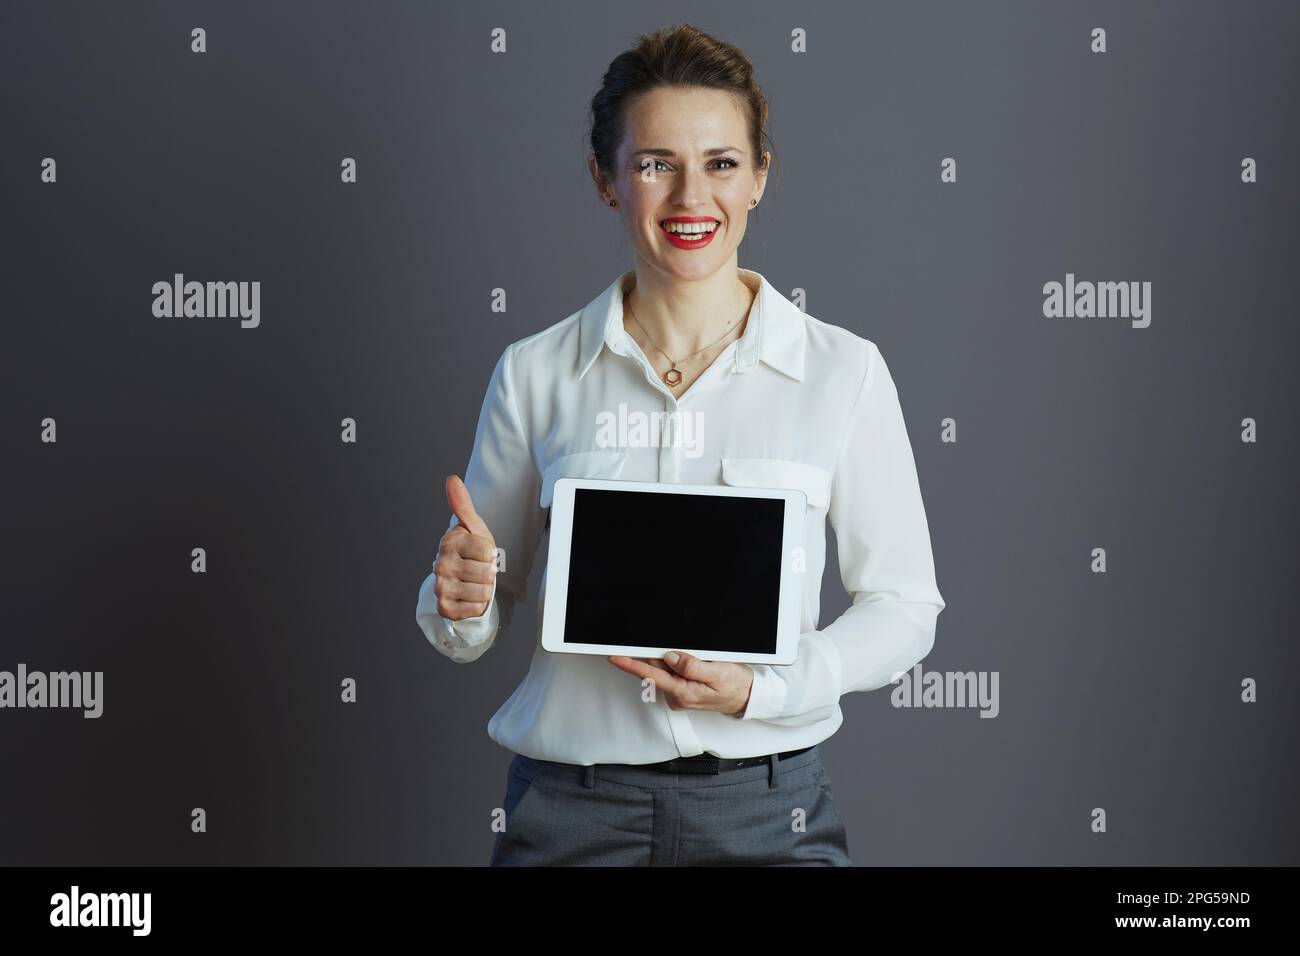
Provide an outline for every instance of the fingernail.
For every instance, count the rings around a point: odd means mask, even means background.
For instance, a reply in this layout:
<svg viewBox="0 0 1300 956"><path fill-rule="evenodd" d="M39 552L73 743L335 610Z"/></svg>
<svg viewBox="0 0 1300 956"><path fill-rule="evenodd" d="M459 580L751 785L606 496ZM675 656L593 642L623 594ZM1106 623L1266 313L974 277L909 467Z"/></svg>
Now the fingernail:
<svg viewBox="0 0 1300 956"><path fill-rule="evenodd" d="M670 664L675 665L677 664L679 656L676 652L670 652L664 656L665 658Z"/></svg>

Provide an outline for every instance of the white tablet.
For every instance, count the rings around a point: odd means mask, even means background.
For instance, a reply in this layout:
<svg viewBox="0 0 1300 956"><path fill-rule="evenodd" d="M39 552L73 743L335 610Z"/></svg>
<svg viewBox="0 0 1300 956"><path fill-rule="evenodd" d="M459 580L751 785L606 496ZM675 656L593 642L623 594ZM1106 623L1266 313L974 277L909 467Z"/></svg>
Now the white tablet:
<svg viewBox="0 0 1300 956"><path fill-rule="evenodd" d="M795 660L800 629L806 496L803 490L679 484L562 476L554 482L542 633L543 649L554 652L661 658L669 650L682 650L708 661L790 664Z"/></svg>

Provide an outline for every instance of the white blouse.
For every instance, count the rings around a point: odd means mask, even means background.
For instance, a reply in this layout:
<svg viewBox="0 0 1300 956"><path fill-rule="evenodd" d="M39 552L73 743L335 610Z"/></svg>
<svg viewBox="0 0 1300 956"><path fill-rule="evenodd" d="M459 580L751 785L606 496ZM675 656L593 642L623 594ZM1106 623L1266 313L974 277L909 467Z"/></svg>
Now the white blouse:
<svg viewBox="0 0 1300 956"><path fill-rule="evenodd" d="M491 648L520 601L546 528L555 478L564 476L802 489L807 494L806 556L798 658L792 666L752 665L754 681L744 716L669 708L663 692L644 702L640 679L612 665L605 656L547 652L539 642L547 578L541 574L535 648L528 673L486 725L492 740L528 757L578 764L654 762L705 753L730 758L799 749L827 739L842 723L841 694L880 688L923 658L933 646L937 616L945 605L936 584L928 526L897 392L884 358L873 342L805 314L755 271L739 269L740 279L757 292L746 328L677 399L673 396L623 325L622 294L635 283L635 271L625 272L579 313L506 347L490 377L464 479L474 504L505 556L486 613L454 623L437 614L433 572L420 587L416 621L432 645L456 663L473 662ZM628 614L647 614L680 587L708 587L709 543L681 527L681 564L647 586L645 606L627 608ZM675 412L700 424L659 441L609 446L601 420L641 412L652 418ZM827 517L836 534L841 582L854 603L836 620L818 630Z"/></svg>

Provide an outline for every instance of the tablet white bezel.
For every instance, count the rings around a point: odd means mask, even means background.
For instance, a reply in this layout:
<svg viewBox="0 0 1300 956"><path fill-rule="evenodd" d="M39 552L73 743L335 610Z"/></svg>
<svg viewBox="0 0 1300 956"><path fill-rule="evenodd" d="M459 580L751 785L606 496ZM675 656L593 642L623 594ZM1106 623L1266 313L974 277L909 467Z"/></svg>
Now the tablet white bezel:
<svg viewBox="0 0 1300 956"><path fill-rule="evenodd" d="M786 665L795 662L799 637L803 579L803 562L793 561L795 549L805 547L807 496L803 490L719 485L698 485L597 478L561 477L554 484L543 612L542 645L545 650L557 653L603 654L660 659L670 650L683 650L703 660ZM565 643L564 632L567 610L569 562L575 491L583 488L697 495L779 499L785 502L781 549L782 555L777 620L777 644L775 654L684 648L667 644L660 646L633 646Z"/></svg>

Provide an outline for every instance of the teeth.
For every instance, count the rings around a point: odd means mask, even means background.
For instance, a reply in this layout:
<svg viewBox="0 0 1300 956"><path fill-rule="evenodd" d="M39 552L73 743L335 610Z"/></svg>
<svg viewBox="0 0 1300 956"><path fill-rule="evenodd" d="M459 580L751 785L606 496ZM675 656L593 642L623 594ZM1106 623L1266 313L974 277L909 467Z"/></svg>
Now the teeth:
<svg viewBox="0 0 1300 956"><path fill-rule="evenodd" d="M663 224L662 228L671 233L683 235L700 236L709 234L716 230L718 223L670 223Z"/></svg>

